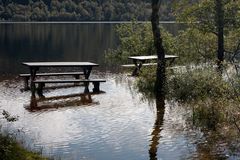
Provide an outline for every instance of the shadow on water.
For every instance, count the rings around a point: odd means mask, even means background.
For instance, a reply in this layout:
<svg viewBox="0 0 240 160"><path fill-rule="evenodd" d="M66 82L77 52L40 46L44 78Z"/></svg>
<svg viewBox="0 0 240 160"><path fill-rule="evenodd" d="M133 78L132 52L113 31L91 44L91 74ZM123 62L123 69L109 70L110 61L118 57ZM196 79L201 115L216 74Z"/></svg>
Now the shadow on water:
<svg viewBox="0 0 240 160"><path fill-rule="evenodd" d="M160 131L161 133L164 118L165 106L164 98L162 97L157 97L156 95L156 118L153 129L151 134L152 138L150 142L152 143L149 146L149 159L152 160L157 160L157 153L160 137Z"/></svg>
<svg viewBox="0 0 240 160"><path fill-rule="evenodd" d="M99 105L99 102L92 99L92 95L101 94L106 92L100 91L102 92L96 93L91 92L87 93L75 94L59 96L46 97L36 98L35 96L31 96L30 103L30 104L25 106L25 108L31 112L40 111L40 110L55 109L64 107L79 106L86 106L95 105Z"/></svg>

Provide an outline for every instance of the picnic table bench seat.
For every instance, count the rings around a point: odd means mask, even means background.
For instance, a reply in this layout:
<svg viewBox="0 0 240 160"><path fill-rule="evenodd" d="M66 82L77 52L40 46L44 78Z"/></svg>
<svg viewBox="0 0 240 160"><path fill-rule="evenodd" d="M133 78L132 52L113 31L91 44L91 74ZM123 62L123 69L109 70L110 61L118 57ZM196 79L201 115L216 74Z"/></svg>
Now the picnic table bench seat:
<svg viewBox="0 0 240 160"><path fill-rule="evenodd" d="M156 63L146 63L142 64L142 66L154 66L158 64ZM134 64L127 64L123 65L120 66L124 67L136 67L136 65Z"/></svg>
<svg viewBox="0 0 240 160"><path fill-rule="evenodd" d="M36 76L40 76L44 77L49 76L73 76L77 79L81 78L80 77L80 75L84 75L84 73L82 72L62 72L58 73L37 73ZM29 85L29 81L31 74L19 74L19 78L20 77L24 78L24 90L28 90L30 89Z"/></svg>
<svg viewBox="0 0 240 160"><path fill-rule="evenodd" d="M84 73L82 72L62 72L58 73L37 73L36 76L57 76L72 75L84 75ZM19 74L20 77L29 77L32 75L28 74Z"/></svg>
<svg viewBox="0 0 240 160"><path fill-rule="evenodd" d="M54 80L50 79L52 80L34 80L33 82L34 84L38 84L37 92L40 97L44 96L43 95L43 89L46 83L76 83L83 82L85 87L85 92L89 92L88 87L89 83L92 83L94 87L93 90L93 92L100 92L100 91L99 87L101 82L106 82L106 80L104 79L70 79L58 80Z"/></svg>

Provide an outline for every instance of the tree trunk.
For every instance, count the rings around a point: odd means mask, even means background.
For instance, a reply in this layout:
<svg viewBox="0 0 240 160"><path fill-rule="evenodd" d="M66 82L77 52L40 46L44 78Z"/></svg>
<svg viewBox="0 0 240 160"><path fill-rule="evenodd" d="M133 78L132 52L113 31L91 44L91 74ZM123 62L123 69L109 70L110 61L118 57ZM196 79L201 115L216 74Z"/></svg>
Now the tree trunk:
<svg viewBox="0 0 240 160"><path fill-rule="evenodd" d="M218 67L221 71L222 69L222 63L224 59L224 18L223 1L221 0L215 0L216 10L216 23L217 29L218 45L218 49L217 53L218 61Z"/></svg>
<svg viewBox="0 0 240 160"><path fill-rule="evenodd" d="M153 36L154 38L154 45L156 49L158 58L157 63L156 81L155 84L155 93L157 96L158 97L164 97L165 95L165 83L166 77L165 72L166 64L164 56L165 58L165 52L162 44L162 40L159 23L159 12L161 0L152 0L152 15L151 19Z"/></svg>

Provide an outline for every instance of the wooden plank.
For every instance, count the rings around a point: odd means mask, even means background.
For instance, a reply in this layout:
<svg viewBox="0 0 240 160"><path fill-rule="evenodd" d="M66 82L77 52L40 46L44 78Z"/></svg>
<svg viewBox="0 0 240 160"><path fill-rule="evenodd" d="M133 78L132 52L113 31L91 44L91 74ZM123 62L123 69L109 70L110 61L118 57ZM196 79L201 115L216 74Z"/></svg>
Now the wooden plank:
<svg viewBox="0 0 240 160"><path fill-rule="evenodd" d="M133 64L126 64L124 65L120 65L123 67L137 67Z"/></svg>
<svg viewBox="0 0 240 160"><path fill-rule="evenodd" d="M130 56L129 59L142 60L154 60L158 58L157 55L150 55L148 56ZM165 55L165 59L171 59L178 58L178 56L172 55Z"/></svg>
<svg viewBox="0 0 240 160"><path fill-rule="evenodd" d="M66 80L36 80L32 82L35 83L69 83L84 82L106 82L106 80L104 79L80 79L82 80L78 79L70 79Z"/></svg>
<svg viewBox="0 0 240 160"><path fill-rule="evenodd" d="M153 66L158 64L156 63L146 63L142 64L142 66ZM134 64L127 64L123 65L120 66L124 67L136 67L136 65Z"/></svg>
<svg viewBox="0 0 240 160"><path fill-rule="evenodd" d="M90 62L24 62L21 64L31 67L85 67L85 66L87 67L90 66L88 67L93 66L99 66L98 64Z"/></svg>
<svg viewBox="0 0 240 160"><path fill-rule="evenodd" d="M84 75L84 73L82 72L64 72L60 73L37 73L36 76L55 76L70 75ZM20 77L30 77L30 74L19 74Z"/></svg>
<svg viewBox="0 0 240 160"><path fill-rule="evenodd" d="M182 69L186 69L186 66L175 66L171 67L167 67L167 69L174 69L172 70L176 69L174 70Z"/></svg>
<svg viewBox="0 0 240 160"><path fill-rule="evenodd" d="M83 80L75 79L71 79L67 80L37 80L33 81L34 85L36 82L38 85L37 92L39 96L40 97L44 97L43 93L43 89L46 83L71 83L84 82L84 86L85 86L84 92L87 93L89 92L88 86L90 82L94 84L93 92L100 92L100 82L106 82L106 80L104 79L81 79ZM35 95L35 90L36 90L34 86L33 95Z"/></svg>

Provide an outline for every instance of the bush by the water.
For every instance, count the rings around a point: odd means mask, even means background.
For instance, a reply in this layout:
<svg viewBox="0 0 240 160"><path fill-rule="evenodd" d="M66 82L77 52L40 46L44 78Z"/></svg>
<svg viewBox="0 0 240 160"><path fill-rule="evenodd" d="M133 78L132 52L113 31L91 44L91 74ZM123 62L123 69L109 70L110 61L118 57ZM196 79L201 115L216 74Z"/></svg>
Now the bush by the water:
<svg viewBox="0 0 240 160"><path fill-rule="evenodd" d="M183 72L177 72L172 76L167 68L167 76L166 87L165 87L167 95L166 95L168 99L173 99L180 102L186 102L199 100L203 100L208 98L213 99L223 98L230 99L236 98L236 94L239 93L239 88L238 90L240 84L238 76L233 76L231 81L226 79L221 75L217 72L215 68L207 67L202 67L194 69L188 69ZM149 95L154 94L154 87L156 78L156 67L151 68L143 69L137 81L136 86L137 89L144 94Z"/></svg>
<svg viewBox="0 0 240 160"><path fill-rule="evenodd" d="M166 91L166 98L169 100L174 100L185 106L190 107L193 111L192 117L195 125L203 127L212 128L216 129L216 125L221 125L227 128L236 128L233 130L226 130L227 134L231 134L240 135L240 128L239 130L240 123L240 106L239 108L240 100L240 79L238 75L232 76L231 75L231 79L227 79L225 75L221 75L215 68L211 67L199 67L201 68L189 69L183 72L177 72L174 74L167 74ZM143 70L138 79L136 84L136 88L147 97L154 97L155 73L156 75L155 68Z"/></svg>
<svg viewBox="0 0 240 160"><path fill-rule="evenodd" d="M3 160L47 160L47 158L44 158L37 153L31 152L26 150L17 143L15 139L11 138L11 137L0 134L0 159Z"/></svg>
<svg viewBox="0 0 240 160"><path fill-rule="evenodd" d="M185 101L199 100L203 100L208 98L213 99L219 98L223 98L223 97L227 99L232 97L234 93L233 87L230 83L223 79L223 78L215 69L201 68L199 69L188 70L187 72L183 73L176 74L170 78L169 77L168 86L168 91L169 97L171 97L177 100L178 101L182 101L187 102Z"/></svg>
<svg viewBox="0 0 240 160"><path fill-rule="evenodd" d="M0 123L0 160L47 160L47 158L42 157L40 154L33 152L27 150L20 145L14 137L13 137L8 133L3 134L1 129L2 121ZM1 110L0 108L1 113L0 120L6 120L6 123L9 123L14 122L18 120L18 116L13 116L8 112L5 110Z"/></svg>

